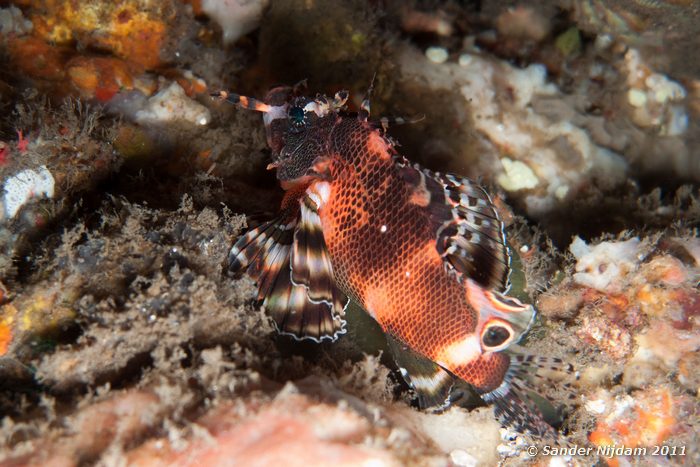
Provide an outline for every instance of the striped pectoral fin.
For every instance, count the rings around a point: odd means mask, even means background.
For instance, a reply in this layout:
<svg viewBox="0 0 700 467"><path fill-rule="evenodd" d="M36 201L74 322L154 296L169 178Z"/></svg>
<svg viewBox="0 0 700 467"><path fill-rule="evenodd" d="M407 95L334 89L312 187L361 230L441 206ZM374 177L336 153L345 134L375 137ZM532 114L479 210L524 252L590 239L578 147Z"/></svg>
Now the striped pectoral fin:
<svg viewBox="0 0 700 467"><path fill-rule="evenodd" d="M311 247L316 232L306 235L309 226L308 215L302 217L298 203L289 202L277 218L249 231L234 244L229 255L229 270L233 272L246 272L258 282L258 300L262 300L279 331L298 339L308 339L316 341L333 340L345 332L344 308L349 300L335 286L328 271L316 264L300 262L302 251L307 253L307 257L315 257L310 252L318 250ZM297 265L305 263L306 271L299 283L292 278L292 264L295 256ZM325 244L321 243L323 256L327 257Z"/></svg>
<svg viewBox="0 0 700 467"><path fill-rule="evenodd" d="M323 201L325 185L316 186L312 184L309 188L308 194L299 200L300 208L299 221L295 229L290 255L288 273L289 288L276 288L267 301L267 307L280 316L282 323L278 322L281 330L299 337L305 337L318 340L325 338L334 340L340 334L345 332L344 314L349 299L336 285L331 261L326 246L318 210ZM290 312L284 313L285 308Z"/></svg>
<svg viewBox="0 0 700 467"><path fill-rule="evenodd" d="M278 275L275 282L265 299L264 304L280 333L291 336L299 340L307 339L319 342L326 340L333 341L346 332L345 322L342 317L344 313L343 309L337 312L332 304L326 301L313 302L308 298L306 286L296 285L291 279L291 272L289 259Z"/></svg>
<svg viewBox="0 0 700 467"><path fill-rule="evenodd" d="M294 234L294 241L291 256L292 279L294 283L306 287L309 299L313 301L325 301L332 302L338 291L335 282L331 260L326 245L316 202L311 197L307 196L300 201L300 220Z"/></svg>
<svg viewBox="0 0 700 467"><path fill-rule="evenodd" d="M452 404L452 392L455 382L455 377L437 364L429 359L417 353L395 337L387 333L387 343L402 376L407 383L416 393L419 406L422 410L427 410L438 412L445 410Z"/></svg>
<svg viewBox="0 0 700 467"><path fill-rule="evenodd" d="M249 231L236 242L231 249L228 260L228 270L234 273L246 272L259 283L259 290L258 299L262 301L284 265L289 263L289 257L293 241L294 230L298 220L284 211L280 216Z"/></svg>
<svg viewBox="0 0 700 467"><path fill-rule="evenodd" d="M443 247L446 260L458 271L464 274L486 287L505 292L509 287L510 261L510 253L505 236L504 226L490 198L484 189L470 180L450 174L446 174L439 177L443 184L446 202L452 207L453 219L443 225L442 238L438 238L438 245Z"/></svg>

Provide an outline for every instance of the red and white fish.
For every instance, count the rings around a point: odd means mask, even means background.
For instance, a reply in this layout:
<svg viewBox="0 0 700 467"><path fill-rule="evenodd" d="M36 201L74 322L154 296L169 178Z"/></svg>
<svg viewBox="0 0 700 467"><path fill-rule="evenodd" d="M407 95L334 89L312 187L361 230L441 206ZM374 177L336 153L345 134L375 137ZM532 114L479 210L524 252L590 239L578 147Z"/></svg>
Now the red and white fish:
<svg viewBox="0 0 700 467"><path fill-rule="evenodd" d="M299 339L334 340L346 332L345 309L350 299L357 302L382 326L402 375L417 393L421 408L443 408L449 405L451 392L457 378L471 384L486 402L494 403L501 422L539 436L554 433L525 396L529 378L542 368L563 366L560 360L513 353L508 349L528 331L536 315L534 307L506 295L509 287L510 255L502 222L487 192L475 183L457 175L432 172L402 158L385 134L386 120L370 121L369 100L365 99L359 112L351 113L346 110L347 92L341 90L334 98L301 96L291 86L272 89L263 101L223 92L215 95L243 107L262 112L274 162L267 168L274 168L285 194L278 217L246 233L232 248L229 259L231 271L247 271L259 284L258 299L263 302L280 332Z"/></svg>

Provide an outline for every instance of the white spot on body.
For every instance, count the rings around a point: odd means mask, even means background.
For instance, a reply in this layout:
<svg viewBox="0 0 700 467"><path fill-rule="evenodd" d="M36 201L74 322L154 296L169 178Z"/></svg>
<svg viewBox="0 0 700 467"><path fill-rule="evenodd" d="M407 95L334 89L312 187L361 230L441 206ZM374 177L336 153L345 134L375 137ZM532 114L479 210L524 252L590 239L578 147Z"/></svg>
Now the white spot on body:
<svg viewBox="0 0 700 467"><path fill-rule="evenodd" d="M382 225L380 229L381 234L382 233L386 233L387 231L387 227L386 225Z"/></svg>

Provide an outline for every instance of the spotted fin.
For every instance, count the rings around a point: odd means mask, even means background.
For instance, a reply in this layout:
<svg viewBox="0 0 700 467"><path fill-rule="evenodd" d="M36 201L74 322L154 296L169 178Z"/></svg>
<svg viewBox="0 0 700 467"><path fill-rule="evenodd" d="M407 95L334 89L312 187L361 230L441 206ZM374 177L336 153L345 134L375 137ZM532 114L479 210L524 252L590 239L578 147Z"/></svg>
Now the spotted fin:
<svg viewBox="0 0 700 467"><path fill-rule="evenodd" d="M300 340L307 339L319 342L323 340L334 340L346 332L345 322L342 318L347 300L332 284L321 291L316 288L316 282L296 283L292 278L292 259L294 250L307 251L309 247L296 245L295 241L308 242L308 236L305 232L309 225L304 216L303 209L286 209L279 217L248 232L233 246L229 255L229 268L232 272L247 271L258 283L258 300L263 300L263 303L280 333L288 335ZM325 243L321 243L322 254L326 256Z"/></svg>
<svg viewBox="0 0 700 467"><path fill-rule="evenodd" d="M460 278L467 277L489 289L505 292L509 289L510 261L510 251L506 243L504 226L490 198L484 189L470 180L451 174L432 172L417 165L399 162L401 175L413 190L411 202L425 207L436 232L436 246L447 267L457 273Z"/></svg>
<svg viewBox="0 0 700 467"><path fill-rule="evenodd" d="M533 401L530 393L539 394L539 390L533 383L538 380L558 389L571 393L569 390L570 384L561 381L575 376L574 367L558 358L509 353L510 365L503 381L498 388L487 393L480 395L484 401L495 406L495 413L500 422L506 427L510 427L519 432L528 433L539 438L558 440L560 436L551 425L546 422L539 408ZM557 374L557 378L550 375Z"/></svg>
<svg viewBox="0 0 700 467"><path fill-rule="evenodd" d="M416 393L419 405L422 410L430 410L436 412L440 412L448 408L452 401L452 390L455 383L455 377L434 362L418 354L392 335L387 332L387 341L395 361L405 381Z"/></svg>

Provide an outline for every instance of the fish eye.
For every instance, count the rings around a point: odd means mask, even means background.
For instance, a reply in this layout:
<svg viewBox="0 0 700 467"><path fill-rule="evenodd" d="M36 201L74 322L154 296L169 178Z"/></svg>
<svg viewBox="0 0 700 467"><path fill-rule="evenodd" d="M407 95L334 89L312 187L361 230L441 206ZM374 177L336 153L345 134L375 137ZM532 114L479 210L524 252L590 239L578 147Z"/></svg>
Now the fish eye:
<svg viewBox="0 0 700 467"><path fill-rule="evenodd" d="M298 106L293 106L295 107L291 107L288 113L288 117L293 125L297 127L301 127L305 122L305 110Z"/></svg>
<svg viewBox="0 0 700 467"><path fill-rule="evenodd" d="M511 331L507 328L501 325L491 325L486 328L482 335L482 344L486 347L492 350L496 347L502 346L504 343L508 342L511 337Z"/></svg>

